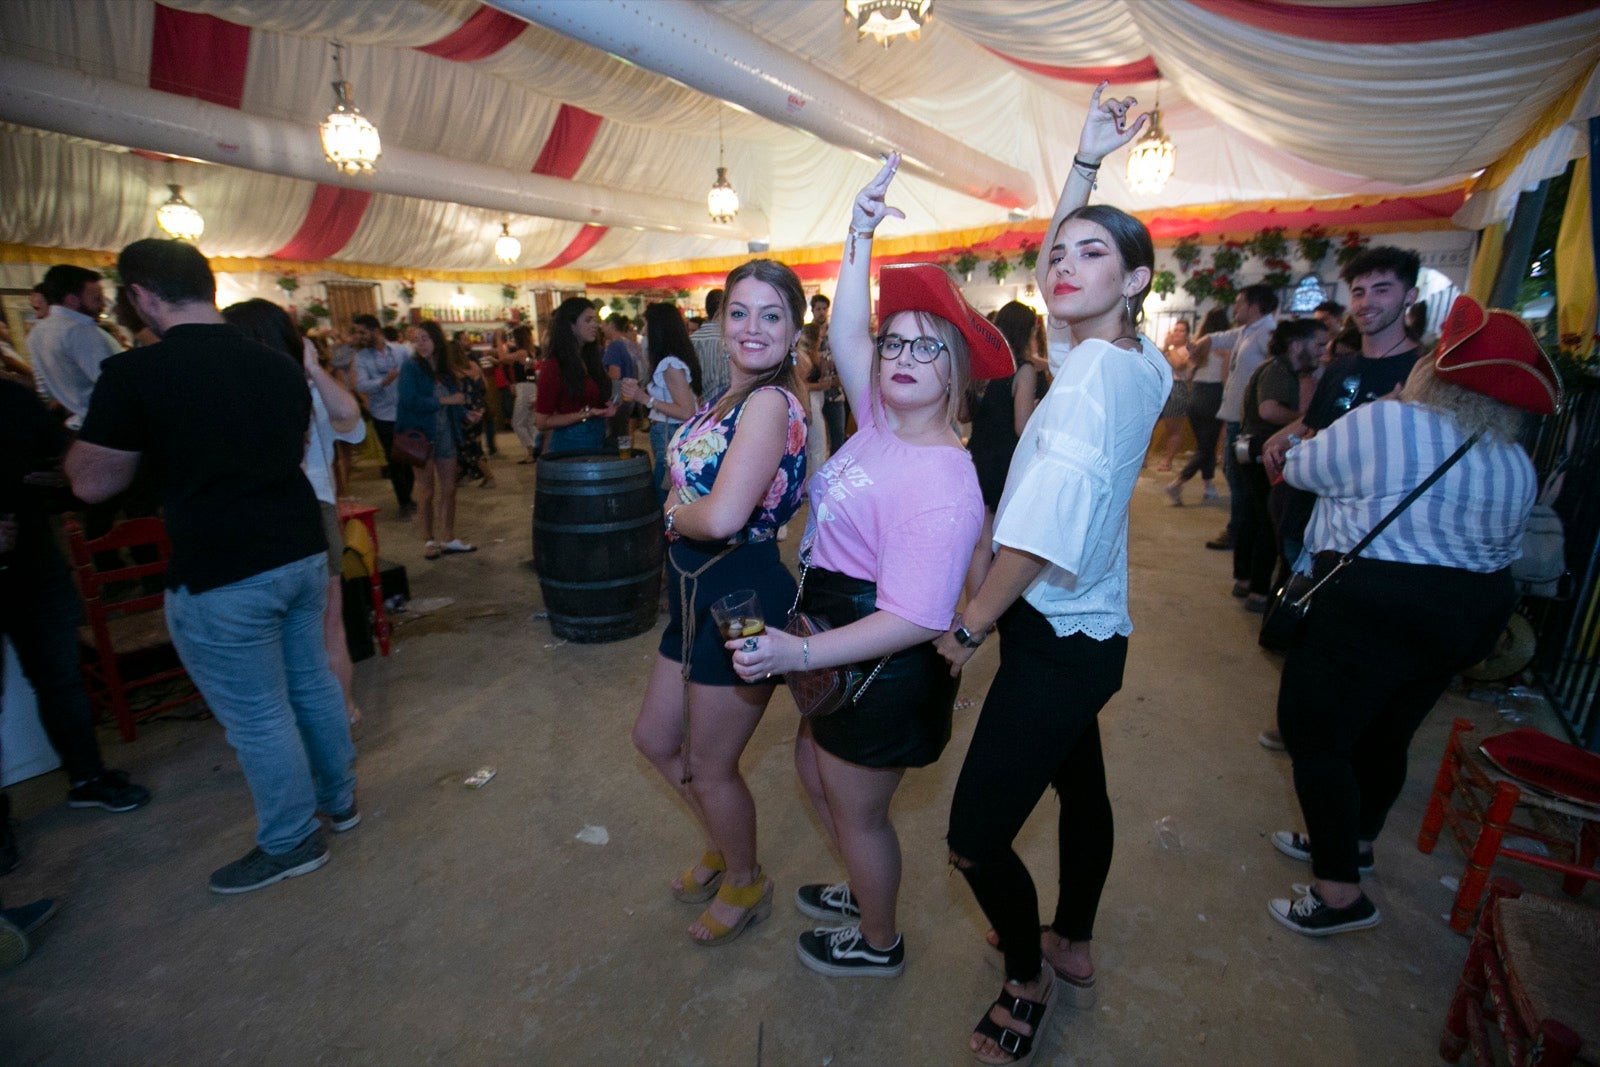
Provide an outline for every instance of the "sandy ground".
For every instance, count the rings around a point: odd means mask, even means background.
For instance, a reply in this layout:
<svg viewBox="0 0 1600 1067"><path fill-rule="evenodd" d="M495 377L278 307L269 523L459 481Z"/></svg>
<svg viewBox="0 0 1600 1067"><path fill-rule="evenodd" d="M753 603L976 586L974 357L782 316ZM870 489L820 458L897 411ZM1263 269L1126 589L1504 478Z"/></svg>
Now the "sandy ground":
<svg viewBox="0 0 1600 1067"><path fill-rule="evenodd" d="M672 900L665 882L700 850L693 828L628 739L660 631L600 647L558 643L542 620L529 540L534 471L502 452L497 488L462 488L460 532L482 551L431 563L373 471L358 472L357 494L383 506L382 555L408 567L414 598L451 598L449 605L400 617L393 656L358 664L361 827L331 840L332 862L315 874L237 898L208 893L207 874L251 847L255 820L241 774L218 726L209 720L152 722L131 745L103 733L108 758L156 793L148 808L124 815L66 809L62 776L52 773L12 789L26 858L0 885L10 904L48 895L64 899L63 911L36 935L35 957L0 977L0 1061L7 1064L470 1063L942 1064L967 1062L965 1037L1001 984L1000 958L981 941L986 924L942 846L950 795L996 656L985 649L966 672L953 742L938 765L907 774L893 811L906 858L900 906L909 967L898 981L828 980L798 963L792 942L810 924L789 903L796 884L840 877L791 770L795 713L780 691L743 760L761 814L761 859L778 884L774 917L725 948L700 950L684 934L697 909ZM1100 717L1117 820L1116 854L1096 929L1099 1005L1053 1017L1038 1062L1100 1064L1422 1064L1435 1061L1437 1036L1467 945L1444 924L1462 857L1452 843L1425 857L1413 844L1446 730L1457 713L1496 727L1494 707L1449 695L1413 744L1411 779L1390 821L1368 889L1385 917L1378 929L1320 941L1295 936L1270 920L1264 903L1310 873L1269 846L1270 831L1299 826L1286 757L1259 748L1255 734L1271 722L1279 666L1254 645L1255 618L1228 596L1228 557L1201 546L1225 521L1219 507L1169 508L1152 473L1135 493L1131 554L1133 635L1125 687ZM1048 901L1054 879L1054 797L1046 797L1019 842ZM460 779L484 764L499 772L485 789L465 790ZM1552 892L1552 879L1526 867L1514 872L1528 887ZM608 844L578 841L585 827L604 827Z"/></svg>

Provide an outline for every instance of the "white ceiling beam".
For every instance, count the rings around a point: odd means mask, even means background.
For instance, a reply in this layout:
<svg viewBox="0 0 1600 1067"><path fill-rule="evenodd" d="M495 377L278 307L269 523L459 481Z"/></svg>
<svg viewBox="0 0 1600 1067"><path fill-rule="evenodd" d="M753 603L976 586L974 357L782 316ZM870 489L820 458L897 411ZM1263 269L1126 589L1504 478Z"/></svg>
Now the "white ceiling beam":
<svg viewBox="0 0 1600 1067"><path fill-rule="evenodd" d="M491 6L782 124L808 132L824 141L872 159L899 150L903 170L962 193L1012 210L1030 207L1036 199L1035 184L1027 174L915 120L718 15L707 6L684 0L485 0Z"/></svg>
<svg viewBox="0 0 1600 1067"><path fill-rule="evenodd" d="M249 114L223 106L14 57L5 58L6 76L0 80L0 121L138 149L304 180L514 214L746 242L766 239L770 227L764 212L745 208L731 224L712 223L703 202L689 202L500 168L415 151L387 142L374 174L359 177L340 174L325 161L317 125Z"/></svg>

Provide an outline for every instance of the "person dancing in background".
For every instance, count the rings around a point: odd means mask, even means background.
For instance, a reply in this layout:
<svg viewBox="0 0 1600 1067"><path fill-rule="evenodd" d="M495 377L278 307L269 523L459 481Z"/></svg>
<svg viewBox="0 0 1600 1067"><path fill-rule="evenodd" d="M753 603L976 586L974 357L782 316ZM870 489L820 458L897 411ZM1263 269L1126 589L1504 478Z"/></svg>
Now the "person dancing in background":
<svg viewBox="0 0 1600 1067"><path fill-rule="evenodd" d="M970 1036L970 1048L980 1063L1007 1064L1030 1060L1060 986L1079 1007L1092 1002L1094 981L1091 941L1099 899L1110 865L1114 830L1096 715L1121 686L1131 624L1127 610L1127 511L1152 432L1171 387L1171 367L1152 342L1137 333L1154 266L1154 247L1144 224L1113 207L1084 205L1103 157L1135 137L1149 116L1126 122L1133 99L1101 101L1104 82L1093 97L1066 185L1049 230L1049 251L1038 276L1049 309L1051 386L1019 441L994 525L995 559L981 588L937 647L958 672L997 623L1002 656L955 788L948 837L951 856L992 925L1005 958L1006 985ZM1053 921L1041 932L1035 885L1012 843L1048 785L1058 791L1061 889Z"/></svg>
<svg viewBox="0 0 1600 1067"><path fill-rule="evenodd" d="M733 590L754 590L767 611L781 610L795 598L796 582L779 557L776 532L798 509L805 480L805 413L799 400L794 351L805 311L804 290L791 269L775 261L758 258L728 274L721 311L721 338L731 361L729 389L681 426L667 448L671 487L666 504L669 620L633 731L634 744L686 804L706 835L705 854L672 885L673 896L685 902L712 901L688 932L697 945L725 944L771 912L773 885L757 862L756 811L738 762L775 688L765 677L748 683L736 675L709 606Z"/></svg>
<svg viewBox="0 0 1600 1067"><path fill-rule="evenodd" d="M683 422L695 414L703 386L701 365L681 313L674 304L656 303L645 308L646 347L654 365L648 387L641 387L637 379L625 378L621 382L622 395L626 400L643 404L648 411L658 505L664 505L667 494L667 455L669 442Z"/></svg>

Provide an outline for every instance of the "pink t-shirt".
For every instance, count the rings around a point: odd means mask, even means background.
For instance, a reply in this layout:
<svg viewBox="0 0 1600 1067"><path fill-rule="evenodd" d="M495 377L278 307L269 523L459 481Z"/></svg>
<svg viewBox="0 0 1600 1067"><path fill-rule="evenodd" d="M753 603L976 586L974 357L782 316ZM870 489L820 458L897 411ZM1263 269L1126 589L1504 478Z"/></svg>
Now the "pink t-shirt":
<svg viewBox="0 0 1600 1067"><path fill-rule="evenodd" d="M912 446L903 442L874 418L853 435L808 483L810 515L802 550L810 553L810 564L877 584L876 607L933 630L949 627L982 525L983 504L975 469L967 450L954 446Z"/></svg>

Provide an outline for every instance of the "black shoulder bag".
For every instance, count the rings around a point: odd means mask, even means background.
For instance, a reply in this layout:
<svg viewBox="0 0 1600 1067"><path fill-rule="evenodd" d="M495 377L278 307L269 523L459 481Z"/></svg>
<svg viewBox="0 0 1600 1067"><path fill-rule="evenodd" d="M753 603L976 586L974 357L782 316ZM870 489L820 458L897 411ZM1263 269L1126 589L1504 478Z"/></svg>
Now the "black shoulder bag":
<svg viewBox="0 0 1600 1067"><path fill-rule="evenodd" d="M1367 547L1407 508L1412 504L1472 447L1480 435L1475 433L1385 516L1358 544L1341 556L1327 574L1315 581L1308 575L1293 572L1276 593L1262 621L1258 643L1269 651L1286 652L1300 640L1310 609L1312 596L1358 556Z"/></svg>

